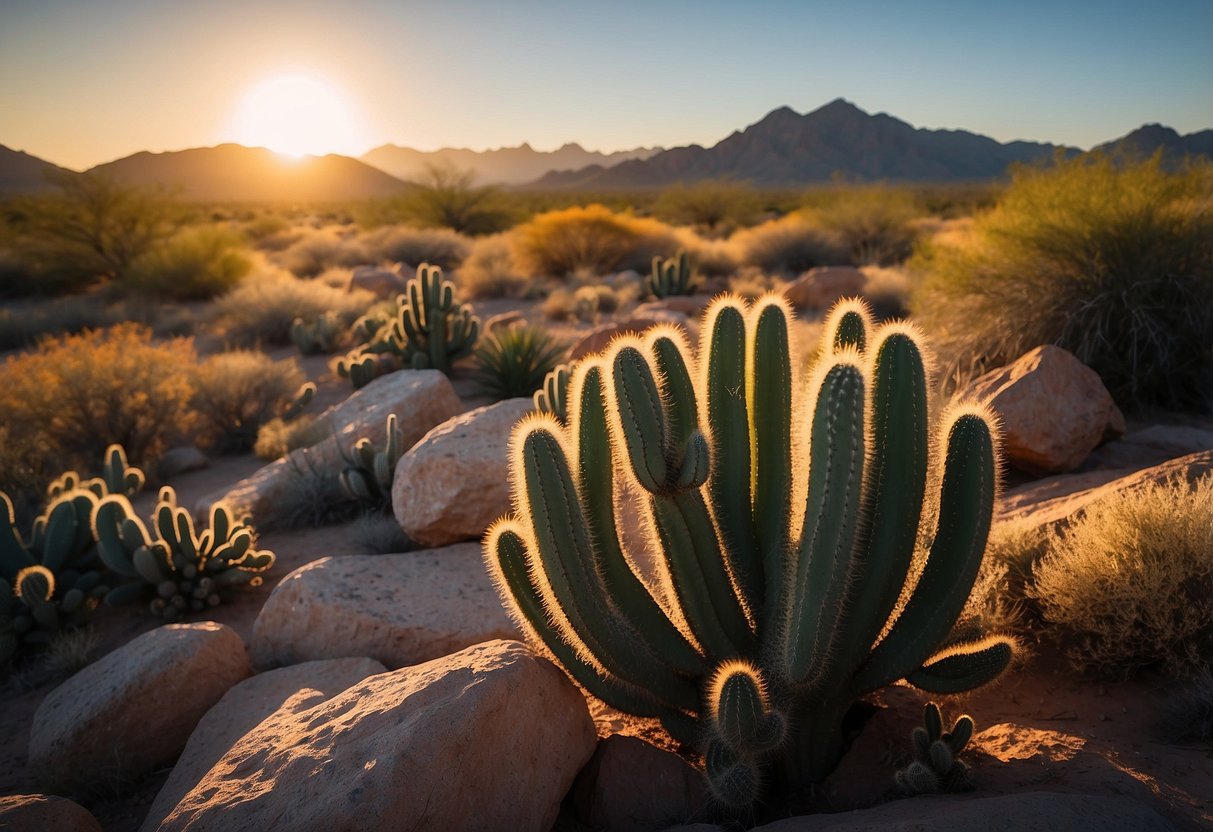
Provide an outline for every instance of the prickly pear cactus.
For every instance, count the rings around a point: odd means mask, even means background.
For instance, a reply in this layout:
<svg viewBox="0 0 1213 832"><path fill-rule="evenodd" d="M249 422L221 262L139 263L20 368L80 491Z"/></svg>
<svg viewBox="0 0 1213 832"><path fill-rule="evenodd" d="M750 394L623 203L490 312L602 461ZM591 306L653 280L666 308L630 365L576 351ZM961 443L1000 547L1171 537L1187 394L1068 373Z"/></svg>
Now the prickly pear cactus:
<svg viewBox="0 0 1213 832"><path fill-rule="evenodd" d="M967 745L973 734L975 722L967 715L960 716L950 731L944 732L940 709L933 701L924 707L924 725L916 727L912 733L915 761L896 773L896 782L903 791L913 795L968 791L974 788L973 772L957 757Z"/></svg>
<svg viewBox="0 0 1213 832"><path fill-rule="evenodd" d="M85 480L75 470L69 470L50 483L47 490L48 499L53 501L67 493L79 489L85 489L91 492L99 499L112 494L122 494L131 498L142 490L146 480L143 470L129 465L124 448L119 444L111 444L106 448L100 476Z"/></svg>
<svg viewBox="0 0 1213 832"><path fill-rule="evenodd" d="M653 257L652 270L647 282L648 291L659 299L675 296L689 296L695 293L696 287L693 282L688 253L680 249L674 257L663 261L660 257Z"/></svg>
<svg viewBox="0 0 1213 832"><path fill-rule="evenodd" d="M125 496L112 495L100 501L93 510L92 523L101 559L111 571L128 580L105 594L106 604L118 605L147 600L151 612L170 621L221 603L225 588L246 584L260 585L262 573L274 565L274 553L255 549L256 532L221 502L212 506L209 527L197 533L190 513L177 505L174 489L164 487L153 515L154 539Z"/></svg>
<svg viewBox="0 0 1213 832"><path fill-rule="evenodd" d="M344 455L346 466L339 476L342 487L350 498L372 508L382 508L390 503L391 490L396 464L405 451L403 433L399 427L396 414L389 414L386 421L385 442L382 449L376 448L368 438L362 438L355 444L350 455Z"/></svg>
<svg viewBox="0 0 1213 832"><path fill-rule="evenodd" d="M786 301L772 294L750 304L738 297L719 298L705 312L698 355L672 326L617 340L605 353L578 361L568 386L565 420L537 413L514 428L509 471L516 512L495 524L485 539L486 563L504 602L521 628L590 693L624 712L660 719L673 736L700 749L715 799L740 814L759 804L777 811L811 805L812 788L833 770L845 750L844 719L863 695L902 679L928 692L953 693L986 684L1008 666L1014 643L1004 636L957 643L949 637L981 566L997 485L998 449L990 415L977 406L955 406L941 416L931 440L927 367L917 330L903 322L873 327L865 308L854 303L839 306L825 329L833 334L807 374L794 364L795 346ZM619 532L618 511L641 511L647 554L656 556L656 573L642 574Z"/></svg>

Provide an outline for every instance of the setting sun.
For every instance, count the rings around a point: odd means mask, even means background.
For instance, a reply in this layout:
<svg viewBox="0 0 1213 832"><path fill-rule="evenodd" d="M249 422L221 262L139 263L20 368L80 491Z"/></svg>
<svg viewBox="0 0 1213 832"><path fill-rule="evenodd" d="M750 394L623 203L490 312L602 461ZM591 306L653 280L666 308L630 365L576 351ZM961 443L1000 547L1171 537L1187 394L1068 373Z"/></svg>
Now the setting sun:
<svg viewBox="0 0 1213 832"><path fill-rule="evenodd" d="M238 103L230 132L232 140L250 146L261 146L290 156L321 155L330 153L355 154L363 149L358 127L347 96L327 81L304 75L284 75L265 80L250 89Z"/></svg>

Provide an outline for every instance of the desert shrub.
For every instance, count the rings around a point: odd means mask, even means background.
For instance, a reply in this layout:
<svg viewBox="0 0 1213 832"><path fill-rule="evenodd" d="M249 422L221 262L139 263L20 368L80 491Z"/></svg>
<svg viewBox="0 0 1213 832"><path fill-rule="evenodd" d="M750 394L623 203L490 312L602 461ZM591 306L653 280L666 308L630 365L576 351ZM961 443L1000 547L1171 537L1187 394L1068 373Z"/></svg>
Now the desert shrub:
<svg viewBox="0 0 1213 832"><path fill-rule="evenodd" d="M470 244L466 237L448 228L413 228L406 226L392 226L378 229L367 234L362 239L362 244L375 260L406 264L415 267L422 263L436 265L445 270L453 270L462 264L469 254Z"/></svg>
<svg viewBox="0 0 1213 832"><path fill-rule="evenodd" d="M1014 604L1025 599L1027 587L1031 584L1033 569L1047 550L1049 537L1046 529L1029 520L1011 520L993 523L989 534L985 556L986 562L999 565L1005 569L1008 600Z"/></svg>
<svg viewBox="0 0 1213 832"><path fill-rule="evenodd" d="M735 247L725 240L706 240L690 229L679 228L674 230L680 247L687 250L695 273L707 278L720 277L727 277L736 273L738 266Z"/></svg>
<svg viewBox="0 0 1213 832"><path fill-rule="evenodd" d="M295 319L312 320L331 310L346 324L350 324L374 302L374 297L366 291L348 292L317 281L299 280L282 271L264 270L251 276L235 289L216 300L215 311L219 328L231 343L243 345L281 345L290 343L290 330Z"/></svg>
<svg viewBox="0 0 1213 832"><path fill-rule="evenodd" d="M572 319L585 323L595 323L601 315L610 315L635 300L640 291L638 287L621 287L617 289L611 285L600 283L594 283L573 287L559 287L552 290L541 304L540 311L549 321L566 321Z"/></svg>
<svg viewBox="0 0 1213 832"><path fill-rule="evenodd" d="M277 459L296 449L310 447L325 439L334 432L329 420L314 416L302 416L292 420L276 417L264 423L259 430L253 448L255 455L262 459L271 460Z"/></svg>
<svg viewBox="0 0 1213 832"><path fill-rule="evenodd" d="M280 412L294 397L305 378L294 359L275 361L263 353L255 351L232 351L211 356L197 366L192 375L194 391L191 404L198 415L201 441L229 451L244 451L253 447L261 427Z"/></svg>
<svg viewBox="0 0 1213 832"><path fill-rule="evenodd" d="M257 243L272 238L283 238L291 228L291 223L284 217L275 213L262 213L247 220L242 226L242 230L247 239Z"/></svg>
<svg viewBox="0 0 1213 832"><path fill-rule="evenodd" d="M152 249L134 262L122 280L123 290L154 298L185 301L209 299L232 289L249 273L252 263L235 232L216 226L189 228Z"/></svg>
<svg viewBox="0 0 1213 832"><path fill-rule="evenodd" d="M280 497L253 517L258 531L265 532L314 527L346 522L363 514L361 504L348 498L341 484L337 472L328 466L314 464L305 452L289 457L287 463L291 468Z"/></svg>
<svg viewBox="0 0 1213 832"><path fill-rule="evenodd" d="M784 282L760 269L752 267L746 267L728 280L729 291L749 300L756 299L769 292L781 290Z"/></svg>
<svg viewBox="0 0 1213 832"><path fill-rule="evenodd" d="M862 294L872 307L873 313L880 320L900 317L904 317L908 314L911 290L910 274L902 268L891 267L866 266L861 269L866 279Z"/></svg>
<svg viewBox="0 0 1213 832"><path fill-rule="evenodd" d="M911 253L916 234L913 222L921 212L912 194L905 189L882 186L854 186L837 190L820 206L811 212L817 224L834 234L854 265L886 266L904 261Z"/></svg>
<svg viewBox="0 0 1213 832"><path fill-rule="evenodd" d="M490 186L475 186L475 171L462 170L450 165L426 165L424 173L414 182L410 193L389 202L382 208L381 213L426 226L448 229L465 234L475 235L497 233L510 225L510 217L498 189Z"/></svg>
<svg viewBox="0 0 1213 832"><path fill-rule="evenodd" d="M1213 661L1213 477L1209 474L1190 486L1182 481L1151 485L1131 493L1113 496L1094 505L1065 531L1053 534L1046 553L1033 569L1033 583L1028 591L1038 604L1047 627L1061 642L1075 668L1124 677L1151 666L1178 677L1209 668Z"/></svg>
<svg viewBox="0 0 1213 832"><path fill-rule="evenodd" d="M1213 173L1213 165L1192 166L1173 173L1163 168L1159 159L1122 165L1095 154L1045 167L1020 168L996 208L976 220L967 243L926 245L912 261L924 276L911 301L914 314L939 345L946 375L951 368L971 366L973 373L1006 363L1042 343L1064 346L1098 373L1121 406L1210 407L1213 403Z"/></svg>
<svg viewBox="0 0 1213 832"><path fill-rule="evenodd" d="M467 257L452 279L468 299L519 298L524 296L532 282L520 272L506 235L499 234L478 238L473 241Z"/></svg>
<svg viewBox="0 0 1213 832"><path fill-rule="evenodd" d="M653 256L670 257L679 247L673 229L658 221L614 213L599 203L583 207L575 207L541 214L515 229L516 257L524 272L534 276L562 277L579 272L601 275L621 269L648 271Z"/></svg>
<svg viewBox="0 0 1213 832"><path fill-rule="evenodd" d="M730 240L737 253L737 261L744 265L753 266L765 272L793 276L817 266L837 264L846 258L834 236L820 227L809 222L797 213L734 233Z"/></svg>
<svg viewBox="0 0 1213 832"><path fill-rule="evenodd" d="M8 357L0 367L0 389L4 389L4 420L10 439L41 451L43 472L91 468L111 442L123 445L132 464L145 465L165 449L169 441L190 428L190 370L196 361L192 342L184 338L155 344L148 328L125 322L111 328L46 339L34 350ZM0 490L23 492L40 484L20 479L20 471L0 471Z"/></svg>
<svg viewBox="0 0 1213 832"><path fill-rule="evenodd" d="M1169 696L1163 705L1161 717L1155 727L1165 741L1175 743L1190 741L1208 743L1213 742L1213 671L1205 668L1186 681L1180 689Z"/></svg>
<svg viewBox="0 0 1213 832"><path fill-rule="evenodd" d="M654 216L671 223L697 226L710 233L752 222L760 209L760 197L753 187L740 183L725 181L707 181L689 185L675 185L663 190L651 209Z"/></svg>
<svg viewBox="0 0 1213 832"><path fill-rule="evenodd" d="M369 512L356 519L350 529L350 539L360 554L383 554L402 553L412 550L415 546L395 518L389 512L386 516L381 512Z"/></svg>
<svg viewBox="0 0 1213 832"><path fill-rule="evenodd" d="M351 267L370 263L375 259L359 239L349 234L343 234L332 228L304 229L291 244L275 256L276 262L296 276L306 278L315 277L331 267Z"/></svg>
<svg viewBox="0 0 1213 832"><path fill-rule="evenodd" d="M32 346L42 336L76 333L85 329L109 326L123 319L122 310L107 304L97 293L51 300L38 300L19 302L0 308L0 351L4 351Z"/></svg>
<svg viewBox="0 0 1213 832"><path fill-rule="evenodd" d="M546 375L562 361L569 346L554 338L545 329L529 326L517 326L501 330L482 340L475 350L476 378L479 388L495 400L529 396L542 385Z"/></svg>

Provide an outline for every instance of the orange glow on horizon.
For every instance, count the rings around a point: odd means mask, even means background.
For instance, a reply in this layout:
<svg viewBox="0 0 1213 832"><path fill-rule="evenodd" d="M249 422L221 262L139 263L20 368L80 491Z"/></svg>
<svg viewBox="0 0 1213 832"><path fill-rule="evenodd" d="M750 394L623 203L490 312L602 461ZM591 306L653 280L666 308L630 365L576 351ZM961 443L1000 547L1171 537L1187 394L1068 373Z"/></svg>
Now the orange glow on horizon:
<svg viewBox="0 0 1213 832"><path fill-rule="evenodd" d="M227 134L230 140L248 146L265 147L287 157L298 159L306 155L322 155L333 153L357 156L364 148L364 142L348 96L329 82L308 75L292 74L277 76L261 81L248 90L237 105Z"/></svg>

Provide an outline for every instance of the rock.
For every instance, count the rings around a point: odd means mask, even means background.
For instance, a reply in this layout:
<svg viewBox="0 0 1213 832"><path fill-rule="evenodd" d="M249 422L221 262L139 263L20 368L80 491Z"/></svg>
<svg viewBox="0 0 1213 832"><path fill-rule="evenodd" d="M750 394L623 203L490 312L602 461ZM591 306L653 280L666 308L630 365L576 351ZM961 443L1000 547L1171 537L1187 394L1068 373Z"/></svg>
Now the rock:
<svg viewBox="0 0 1213 832"><path fill-rule="evenodd" d="M488 318L484 325L484 332L489 335L496 334L507 330L515 326L525 324L525 319L521 313L516 310L512 310L494 315Z"/></svg>
<svg viewBox="0 0 1213 832"><path fill-rule="evenodd" d="M176 446L168 450L157 460L155 468L157 476L162 479L169 478L180 474L203 469L209 466L209 460L200 449L193 445Z"/></svg>
<svg viewBox="0 0 1213 832"><path fill-rule="evenodd" d="M396 466L392 488L392 507L396 518L410 539L425 547L440 546L463 540L479 539L492 522L508 512L511 506L507 477L509 457L509 440L513 425L534 409L531 398L516 398L472 410L449 419L431 430L403 455Z"/></svg>
<svg viewBox="0 0 1213 832"><path fill-rule="evenodd" d="M34 715L30 733L29 763L51 788L87 791L114 787L117 783L135 780L150 770L174 762L200 719L230 688L251 674L249 659L240 636L229 627L213 622L165 625L140 636L83 669L48 694Z"/></svg>
<svg viewBox="0 0 1213 832"><path fill-rule="evenodd" d="M1097 374L1064 349L1049 344L1032 350L1011 364L992 371L971 382L959 397L985 403L1001 417L1003 430L1003 450L1010 465L1034 475L1068 472L1079 466L1103 439L1110 426L1123 425L1123 417Z"/></svg>
<svg viewBox="0 0 1213 832"><path fill-rule="evenodd" d="M309 563L286 576L273 591L255 622L251 650L255 667L265 668L313 660L366 655L392 668L423 662L489 639L517 637L517 630L506 615L485 570L480 544L466 543L443 548L401 554L329 557Z"/></svg>
<svg viewBox="0 0 1213 832"><path fill-rule="evenodd" d="M225 500L251 513L255 519L272 512L299 472L312 468L337 472L344 464L342 452L348 452L359 438L367 437L378 446L384 442L386 421L389 414L396 414L406 449L432 428L463 410L463 405L447 377L438 370L401 370L378 378L327 410L319 418L332 426L333 434L310 448L295 450L282 459L273 462L232 486L206 496L194 506L196 515L205 516L214 502Z"/></svg>
<svg viewBox="0 0 1213 832"><path fill-rule="evenodd" d="M365 658L348 658L305 663L268 671L244 680L229 690L198 724L168 779L160 790L140 830L154 832L180 801L242 737L271 715L283 709L297 714L333 697L366 678L387 670L379 662Z"/></svg>
<svg viewBox="0 0 1213 832"><path fill-rule="evenodd" d="M405 291L406 279L401 274L387 269L364 265L354 268L347 283L346 291L352 293L358 291L367 291L382 299L392 297Z"/></svg>
<svg viewBox="0 0 1213 832"><path fill-rule="evenodd" d="M39 795L13 795L0 797L0 829L9 832L101 832L102 827L90 812L72 801L61 796Z"/></svg>
<svg viewBox="0 0 1213 832"><path fill-rule="evenodd" d="M659 317L664 314L673 313L683 315L689 320L697 321L711 301L712 296L705 294L697 294L689 296L672 296L662 299L651 301L637 306L632 313L634 317Z"/></svg>
<svg viewBox="0 0 1213 832"><path fill-rule="evenodd" d="M592 758L578 776L572 794L577 816L590 828L626 832L659 829L671 823L683 822L704 811L710 801L703 775L677 755L633 737L614 735L601 740Z"/></svg>
<svg viewBox="0 0 1213 832"><path fill-rule="evenodd" d="M580 339L571 349L569 355L570 362L605 349L617 337L627 333L640 334L655 326L663 324L672 324L688 329L688 321L687 316L674 312L667 311L661 312L655 311L651 314L644 316L634 315L624 319L606 322L597 326Z"/></svg>
<svg viewBox="0 0 1213 832"><path fill-rule="evenodd" d="M1197 451L1213 449L1213 429L1182 425L1167 425L1155 424L1129 434L1100 446L1085 461L1079 470L1116 469L1139 469L1156 465Z"/></svg>
<svg viewBox="0 0 1213 832"><path fill-rule="evenodd" d="M1163 483L1176 479L1191 483L1213 470L1213 449L1187 455L1159 465L1139 470L1126 469L1054 476L1008 490L997 501L995 519L999 522L1025 522L1040 527L1056 527L1069 523L1096 501L1143 488L1154 483Z"/></svg>
<svg viewBox="0 0 1213 832"><path fill-rule="evenodd" d="M371 677L329 700L302 711L280 710L245 735L180 803L160 827L161 832L265 832L272 829L312 832L343 830L475 829L548 830L554 825L562 799L595 746L595 734L582 695L557 668L518 642L494 640L430 662Z"/></svg>
<svg viewBox="0 0 1213 832"><path fill-rule="evenodd" d="M799 311L808 310L825 310L841 298L858 296L862 294L867 281L866 277L859 269L848 266L826 266L812 269L786 285L783 290L786 298L793 308Z"/></svg>

